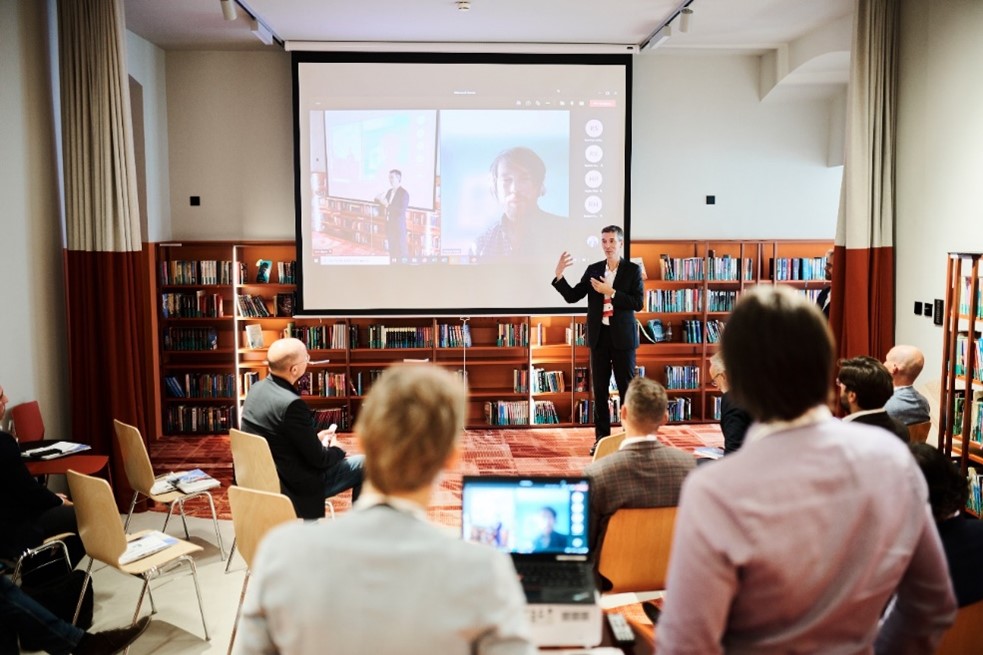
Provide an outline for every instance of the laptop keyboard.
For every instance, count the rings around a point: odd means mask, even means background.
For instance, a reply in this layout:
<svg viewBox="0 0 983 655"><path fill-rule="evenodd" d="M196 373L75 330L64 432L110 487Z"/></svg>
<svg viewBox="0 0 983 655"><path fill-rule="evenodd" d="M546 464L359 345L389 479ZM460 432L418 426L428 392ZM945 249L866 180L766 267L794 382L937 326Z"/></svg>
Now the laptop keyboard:
<svg viewBox="0 0 983 655"><path fill-rule="evenodd" d="M593 582L589 565L579 562L517 562L516 567L522 581L523 587L527 589L567 587L576 588L582 588L591 586Z"/></svg>

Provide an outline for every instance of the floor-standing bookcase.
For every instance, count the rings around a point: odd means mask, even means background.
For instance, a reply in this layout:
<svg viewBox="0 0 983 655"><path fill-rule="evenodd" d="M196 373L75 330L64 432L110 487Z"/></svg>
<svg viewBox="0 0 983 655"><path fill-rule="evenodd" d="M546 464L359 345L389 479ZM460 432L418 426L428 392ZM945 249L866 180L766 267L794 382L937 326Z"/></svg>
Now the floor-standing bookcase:
<svg viewBox="0 0 983 655"><path fill-rule="evenodd" d="M983 254L951 252L947 258L946 293L943 326L943 368L940 405L939 446L945 453L959 458L962 471L965 475L970 465L979 468L983 461L983 356L980 328L983 323L983 305L980 282L980 260Z"/></svg>
<svg viewBox="0 0 983 655"><path fill-rule="evenodd" d="M291 241L158 244L156 251L159 338L160 434L221 434L236 425L249 387L268 374L267 349L273 341L287 334L305 341L311 357L308 373L298 385L319 424L349 430L374 380L386 367L417 361L431 361L467 379L469 390L467 422L469 427L558 425L573 426L592 424L589 353L584 314L491 316L296 317L295 243ZM823 285L825 241L726 240L634 241L630 255L645 266L644 310L638 314L643 339L637 358L639 372L659 381L668 389L672 422L711 422L719 418L719 391L710 385L707 369L731 310L741 295L754 284L786 283L813 297Z"/></svg>

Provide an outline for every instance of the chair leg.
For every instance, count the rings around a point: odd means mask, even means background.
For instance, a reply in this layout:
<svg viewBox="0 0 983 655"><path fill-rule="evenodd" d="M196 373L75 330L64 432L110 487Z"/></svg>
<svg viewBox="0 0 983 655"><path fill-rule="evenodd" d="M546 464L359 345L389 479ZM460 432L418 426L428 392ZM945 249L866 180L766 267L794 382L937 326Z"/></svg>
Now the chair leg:
<svg viewBox="0 0 983 655"><path fill-rule="evenodd" d="M179 499L178 501L180 513L185 533L185 539L190 539L190 534L188 528L184 506L184 499Z"/></svg>
<svg viewBox="0 0 983 655"><path fill-rule="evenodd" d="M87 587L91 578L90 572L94 562L94 561L90 556L89 560L90 560L85 572L85 577L82 589L78 599L76 608L73 616L72 623L74 625L76 624L81 608Z"/></svg>
<svg viewBox="0 0 983 655"><path fill-rule="evenodd" d="M212 514L213 522L217 540L220 550L221 559L224 560L226 556L217 518L217 514L214 503L213 496L207 492L205 494L208 500Z"/></svg>
<svg viewBox="0 0 983 655"><path fill-rule="evenodd" d="M150 592L149 591L150 577L144 577L144 582L134 614L132 623L135 623L138 619L144 595ZM129 655L130 646L128 646L124 651L124 655ZM151 596L151 603L153 607L152 596Z"/></svg>
<svg viewBox="0 0 983 655"><path fill-rule="evenodd" d="M231 564L236 548L236 539L235 536L227 560L226 559L225 574L229 573Z"/></svg>
<svg viewBox="0 0 983 655"><path fill-rule="evenodd" d="M167 527L177 501L172 501L168 507L168 513L165 519L164 526L163 524L162 532L166 532Z"/></svg>
<svg viewBox="0 0 983 655"><path fill-rule="evenodd" d="M131 503L124 526L124 533L128 531L128 526L135 508L136 503L138 499L139 492L135 491Z"/></svg>
<svg viewBox="0 0 983 655"><path fill-rule="evenodd" d="M240 597L231 636L227 655L231 655L237 632L238 623L241 613L242 607L250 576L250 572L247 569L240 595Z"/></svg>
<svg viewBox="0 0 983 655"><path fill-rule="evenodd" d="M151 607L151 614L156 614L157 612L156 606L152 590L152 589L148 584L147 591L147 595L150 601Z"/></svg>
<svg viewBox="0 0 983 655"><path fill-rule="evenodd" d="M206 642L210 640L207 627L198 577L197 570L194 560L190 556L184 555L180 559L188 563L191 570L197 596L198 600L199 608L202 620L205 638Z"/></svg>

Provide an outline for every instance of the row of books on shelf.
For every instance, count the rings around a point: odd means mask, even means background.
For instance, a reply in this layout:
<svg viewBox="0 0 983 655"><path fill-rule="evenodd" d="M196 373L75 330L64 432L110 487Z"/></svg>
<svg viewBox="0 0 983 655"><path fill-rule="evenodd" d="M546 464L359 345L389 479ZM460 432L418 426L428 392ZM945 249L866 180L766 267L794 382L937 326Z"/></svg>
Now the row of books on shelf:
<svg viewBox="0 0 983 655"><path fill-rule="evenodd" d="M434 329L430 326L421 326L391 327L383 325L368 325L369 348L374 349L399 348L429 348L434 346Z"/></svg>
<svg viewBox="0 0 983 655"><path fill-rule="evenodd" d="M701 367L694 365L665 365L666 384L665 388L670 390L687 389L700 389Z"/></svg>
<svg viewBox="0 0 983 655"><path fill-rule="evenodd" d="M346 431L350 430L352 425L351 414L346 406L341 407L321 408L312 410L312 419L315 425L317 431L328 429L333 424L337 425L339 431Z"/></svg>
<svg viewBox="0 0 983 655"><path fill-rule="evenodd" d="M160 281L162 285L231 285L233 281L233 261L204 260L167 260L159 263Z"/></svg>
<svg viewBox="0 0 983 655"><path fill-rule="evenodd" d="M163 425L166 434L194 434L227 432L234 425L233 418L235 410L233 406L194 406L176 405L167 407L164 412Z"/></svg>
<svg viewBox="0 0 983 655"><path fill-rule="evenodd" d="M161 294L162 315L165 319L178 318L224 317L223 298L221 294L211 293L204 290L198 290L197 292L191 293L184 292L166 293Z"/></svg>
<svg viewBox="0 0 983 655"><path fill-rule="evenodd" d="M645 294L643 305L643 312L663 312L667 313L678 312L701 312L703 307L703 294L701 289L650 289Z"/></svg>
<svg viewBox="0 0 983 655"><path fill-rule="evenodd" d="M692 417L692 403L689 398L681 397L677 398L669 399L668 405L669 421L676 422L689 421Z"/></svg>
<svg viewBox="0 0 983 655"><path fill-rule="evenodd" d="M529 345L529 325L526 323L499 323L497 327L498 331L496 344L500 347L525 347Z"/></svg>
<svg viewBox="0 0 983 655"><path fill-rule="evenodd" d="M702 320L696 319L683 320L681 324L681 331L683 343L701 343L705 341L707 343L718 343L724 324L724 322L717 320L711 320L707 322L705 332Z"/></svg>
<svg viewBox="0 0 983 655"><path fill-rule="evenodd" d="M349 390L356 394L356 389L348 386L348 379L346 373L321 370L317 371L308 371L295 383L301 396L334 397L348 396Z"/></svg>
<svg viewBox="0 0 983 655"><path fill-rule="evenodd" d="M773 258L770 263L770 279L777 281L803 281L824 280L827 257L813 257L811 258Z"/></svg>
<svg viewBox="0 0 983 655"><path fill-rule="evenodd" d="M973 392L972 399L970 403L969 422L970 420L970 433L969 438L970 442L983 446L983 391L979 390ZM954 410L953 433L957 435L962 434L963 428L963 420L965 412L965 400L963 396L959 395L954 398Z"/></svg>
<svg viewBox="0 0 983 655"><path fill-rule="evenodd" d="M276 281L280 284L295 284L295 274L296 262L292 261L277 261L276 266L277 276ZM256 263L256 275L254 281L257 284L267 284L272 282L272 271L274 268L273 261L265 259L259 259ZM249 284L248 269L245 262L239 262L238 267L237 280L237 284L244 285Z"/></svg>
<svg viewBox="0 0 983 655"><path fill-rule="evenodd" d="M619 393L619 392L613 370L609 380L609 385L608 389L610 394ZM641 365L635 366L634 377L646 377L646 367ZM586 386L582 389L578 389L578 391L590 391ZM586 375L587 368L584 369Z"/></svg>
<svg viewBox="0 0 983 655"><path fill-rule="evenodd" d="M963 376L967 376L967 368L966 363L969 343L967 334L961 333L957 335L956 344L955 371L957 375ZM983 381L983 341L978 334L974 341L974 360L973 373L972 378Z"/></svg>
<svg viewBox="0 0 983 655"><path fill-rule="evenodd" d="M963 277L962 292L960 295L959 313L965 316L969 316L972 297L971 289L972 277ZM977 294L975 299L976 315L976 319L983 319L983 285L980 285L978 280Z"/></svg>
<svg viewBox="0 0 983 655"><path fill-rule="evenodd" d="M563 371L549 371L539 368L534 367L532 371L532 393L563 393L565 390L565 380Z"/></svg>
<svg viewBox="0 0 983 655"><path fill-rule="evenodd" d="M575 404L573 416L573 422L579 424L588 424L593 422L595 401L592 399L581 399ZM611 396L608 401L609 417L612 424L620 421L620 398L617 396Z"/></svg>
<svg viewBox="0 0 983 655"><path fill-rule="evenodd" d="M267 305L267 301L262 296L249 294L238 294L237 301L240 317L253 318L261 318L273 316Z"/></svg>
<svg viewBox="0 0 983 655"><path fill-rule="evenodd" d="M165 389L169 398L233 398L235 394L235 376L231 374L205 373L187 373L183 375L169 375L164 378Z"/></svg>
<svg viewBox="0 0 983 655"><path fill-rule="evenodd" d="M169 351L201 351L216 350L218 346L218 337L217 330L213 327L168 327L163 332L164 350Z"/></svg>
<svg viewBox="0 0 983 655"><path fill-rule="evenodd" d="M709 253L707 257L696 257L674 258L670 257L666 254L660 254L661 276L663 280L701 281L705 280L722 281L728 281L753 280L754 272L754 258L742 258L726 255L719 257Z"/></svg>
<svg viewBox="0 0 983 655"><path fill-rule="evenodd" d="M348 326L344 323L326 324L303 326L297 326L292 322L288 322L285 331L285 336L296 338L302 341L309 350L335 349L346 349L351 341L351 347L357 347L357 337L353 342L350 337L350 333L357 336L357 330Z"/></svg>
<svg viewBox="0 0 983 655"><path fill-rule="evenodd" d="M506 426L511 425L530 425L530 407L527 401L487 401L484 406L486 423L490 425ZM532 406L532 424L557 424L561 422L553 401L533 401Z"/></svg>
<svg viewBox="0 0 983 655"><path fill-rule="evenodd" d="M983 496L981 496L981 483L983 483L982 476L978 473L974 467L968 467L968 473L969 495L967 501L966 508L977 516L983 516Z"/></svg>
<svg viewBox="0 0 983 655"><path fill-rule="evenodd" d="M559 416L553 401L534 401L533 406L533 424L556 424L560 423Z"/></svg>
<svg viewBox="0 0 983 655"><path fill-rule="evenodd" d="M713 420L720 421L721 417L721 410L722 396L712 396L712 416Z"/></svg>
<svg viewBox="0 0 983 655"><path fill-rule="evenodd" d="M579 346L587 346L586 323L576 323L571 327L565 328L565 341L566 345ZM539 343L543 343L541 339Z"/></svg>
<svg viewBox="0 0 983 655"><path fill-rule="evenodd" d="M439 347L473 347L469 324L465 323L460 325L440 324L438 327L438 343Z"/></svg>

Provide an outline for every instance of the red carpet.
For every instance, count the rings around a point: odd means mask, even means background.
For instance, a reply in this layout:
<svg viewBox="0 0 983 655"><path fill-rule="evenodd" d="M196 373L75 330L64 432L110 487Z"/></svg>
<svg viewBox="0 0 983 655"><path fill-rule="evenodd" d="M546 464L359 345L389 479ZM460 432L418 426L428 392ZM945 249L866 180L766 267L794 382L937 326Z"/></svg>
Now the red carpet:
<svg viewBox="0 0 983 655"><path fill-rule="evenodd" d="M428 515L436 522L454 528L460 525L461 475L578 475L591 460L588 452L593 440L593 428L581 428L496 429L466 432L463 439L462 460L457 470L445 473L433 498ZM226 489L232 482L232 463L228 437L167 437L150 444L151 458L158 474L172 471L201 468L222 482L223 488L213 491L219 518L230 518ZM718 424L668 426L661 429L658 436L667 444L689 451L702 446L722 446L722 438ZM201 517L211 517L206 501L191 501L186 506L189 514ZM335 511L341 513L350 508L350 493L333 498ZM353 434L338 435L342 446L349 452L358 452Z"/></svg>

